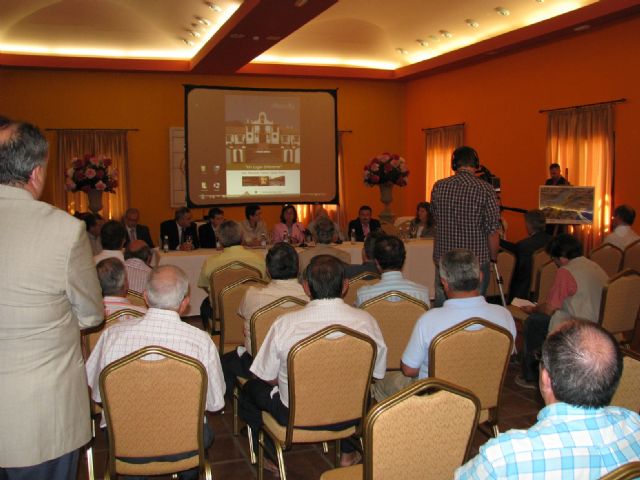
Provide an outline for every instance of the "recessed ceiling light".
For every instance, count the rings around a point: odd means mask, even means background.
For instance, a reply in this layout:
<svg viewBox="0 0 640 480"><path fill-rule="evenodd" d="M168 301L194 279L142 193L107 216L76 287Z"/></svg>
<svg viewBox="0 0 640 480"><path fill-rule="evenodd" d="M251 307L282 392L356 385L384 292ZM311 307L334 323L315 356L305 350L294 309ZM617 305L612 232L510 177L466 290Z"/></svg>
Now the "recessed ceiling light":
<svg viewBox="0 0 640 480"><path fill-rule="evenodd" d="M230 38L235 39L240 39L245 38L246 35L241 33L233 33L229 35Z"/></svg>
<svg viewBox="0 0 640 480"><path fill-rule="evenodd" d="M194 44L193 42L189 40L184 38L180 38L180 40L188 46L193 46Z"/></svg>
<svg viewBox="0 0 640 480"><path fill-rule="evenodd" d="M188 33L192 36L196 38L200 38L201 34L199 32L191 30L187 30Z"/></svg>
<svg viewBox="0 0 640 480"><path fill-rule="evenodd" d="M404 49L400 48L396 48L396 52L403 55L407 55L408 53L408 51Z"/></svg>
<svg viewBox="0 0 640 480"><path fill-rule="evenodd" d="M454 35L450 32L446 30L440 30L439 33L442 37L448 38L452 38L453 36Z"/></svg>
<svg viewBox="0 0 640 480"><path fill-rule="evenodd" d="M199 23L202 25L204 25L208 26L212 23L210 21L206 19L199 16L194 16L194 17L197 21Z"/></svg>
<svg viewBox="0 0 640 480"><path fill-rule="evenodd" d="M429 45L430 44L426 41L421 39L418 39L415 41L423 47L425 47Z"/></svg>
<svg viewBox="0 0 640 480"><path fill-rule="evenodd" d="M257 41L261 40L260 39L260 37L256 35L257 36L253 36L252 39L252 40Z"/></svg>
<svg viewBox="0 0 640 480"><path fill-rule="evenodd" d="M507 9L503 7L497 7L494 9L499 15L504 16L508 16L510 15L510 11Z"/></svg>
<svg viewBox="0 0 640 480"><path fill-rule="evenodd" d="M429 38L431 41L438 42L440 41L440 38L434 35L429 35Z"/></svg>
<svg viewBox="0 0 640 480"><path fill-rule="evenodd" d="M222 10L222 8L216 4L212 2L205 2L208 7L212 10L216 12L221 12Z"/></svg>
<svg viewBox="0 0 640 480"><path fill-rule="evenodd" d="M538 3L544 3L544 0L534 0Z"/></svg>
<svg viewBox="0 0 640 480"><path fill-rule="evenodd" d="M294 2L294 6L297 7L302 7L307 4L308 0L295 0Z"/></svg>
<svg viewBox="0 0 640 480"><path fill-rule="evenodd" d="M465 22L470 26L474 28L478 28L479 27L479 23L476 21L472 19L466 19Z"/></svg>
<svg viewBox="0 0 640 480"><path fill-rule="evenodd" d="M582 24L584 25L580 25L573 28L573 31L578 32L587 30L591 28L592 27L588 24Z"/></svg>

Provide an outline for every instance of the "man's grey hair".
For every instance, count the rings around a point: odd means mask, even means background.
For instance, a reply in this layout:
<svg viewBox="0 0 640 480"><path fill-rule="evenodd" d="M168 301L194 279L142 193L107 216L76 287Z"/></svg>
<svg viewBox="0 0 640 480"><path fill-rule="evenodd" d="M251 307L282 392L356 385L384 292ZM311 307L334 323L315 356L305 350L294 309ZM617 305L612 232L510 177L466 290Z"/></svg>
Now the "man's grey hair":
<svg viewBox="0 0 640 480"><path fill-rule="evenodd" d="M48 153L48 144L46 139L36 126L26 123L15 122L5 118L0 118L0 184L16 186L28 184L31 173L35 168L46 164Z"/></svg>
<svg viewBox="0 0 640 480"><path fill-rule="evenodd" d="M238 245L240 245L242 240L242 235L239 224L234 221L230 220L226 220L219 226L218 233L218 237L223 247L228 247Z"/></svg>
<svg viewBox="0 0 640 480"><path fill-rule="evenodd" d="M187 277L183 270L173 265L164 265L153 269L149 278L145 292L149 307L174 311L178 311L183 299L188 295L189 287L189 282Z"/></svg>
<svg viewBox="0 0 640 480"><path fill-rule="evenodd" d="M470 250L464 249L453 249L441 257L439 268L441 278L447 281L451 290L461 292L468 292L478 289L480 282L480 269L478 259Z"/></svg>
<svg viewBox="0 0 640 480"><path fill-rule="evenodd" d="M329 244L333 241L335 234L335 227L332 221L325 217L321 217L315 224L315 229L316 241L321 244Z"/></svg>
<svg viewBox="0 0 640 480"><path fill-rule="evenodd" d="M96 267L99 280L103 296L123 296L127 293L125 288L126 280L126 267L122 261L114 257L110 257L99 262Z"/></svg>

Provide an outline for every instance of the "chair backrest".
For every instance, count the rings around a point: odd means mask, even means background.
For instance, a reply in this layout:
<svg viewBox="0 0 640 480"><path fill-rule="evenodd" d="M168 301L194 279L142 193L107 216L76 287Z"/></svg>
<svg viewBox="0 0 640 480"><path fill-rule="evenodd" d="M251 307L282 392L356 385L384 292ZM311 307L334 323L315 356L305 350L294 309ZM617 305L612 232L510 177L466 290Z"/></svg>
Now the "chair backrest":
<svg viewBox="0 0 640 480"><path fill-rule="evenodd" d="M429 377L435 377L455 384L468 389L476 395L480 401L482 411L497 408L509 360L513 347L513 338L508 331L492 323L480 318L471 318L438 334L432 341L429 348ZM477 327L473 330L466 330L473 326Z"/></svg>
<svg viewBox="0 0 640 480"><path fill-rule="evenodd" d="M623 372L617 389L610 403L612 405L622 407L640 414L640 354L628 349L621 349L623 354Z"/></svg>
<svg viewBox="0 0 640 480"><path fill-rule="evenodd" d="M637 240L626 247L624 251L623 269L634 269L640 272L640 240Z"/></svg>
<svg viewBox="0 0 640 480"><path fill-rule="evenodd" d="M144 296L142 293L134 291L135 290L128 290L127 293L126 297L133 305L147 308L146 300L145 302Z"/></svg>
<svg viewBox="0 0 640 480"><path fill-rule="evenodd" d="M634 270L628 269L610 278L607 284L603 289L600 307L599 323L604 328L613 334L632 332L634 330L640 309L640 273Z"/></svg>
<svg viewBox="0 0 640 480"><path fill-rule="evenodd" d="M156 475L172 473L204 465L203 424L207 382L206 370L201 363L190 357L162 347L150 346L132 353L108 365L100 375L100 388L109 435L109 466L111 472L126 475ZM126 458L154 457L193 452L188 458L175 462L156 462L139 464L125 461Z"/></svg>
<svg viewBox="0 0 640 480"><path fill-rule="evenodd" d="M416 322L429 308L425 303L399 291L390 291L363 302L359 307L368 312L377 320L387 347L387 370L400 370L400 362Z"/></svg>
<svg viewBox="0 0 640 480"><path fill-rule="evenodd" d="M544 302L546 299L553 284L558 267L552 260L549 261L541 266L536 275L534 300L540 302Z"/></svg>
<svg viewBox="0 0 640 480"><path fill-rule="evenodd" d="M381 224L381 229L386 235L390 235L399 237L400 235L400 231L397 226L391 223L385 222L387 221L382 221Z"/></svg>
<svg viewBox="0 0 640 480"><path fill-rule="evenodd" d="M538 271L542 268L541 267L551 261L551 257L546 251L544 247L537 250L532 254L532 258L531 279L530 286L531 294L534 295L535 293L536 284Z"/></svg>
<svg viewBox="0 0 640 480"><path fill-rule="evenodd" d="M624 253L621 249L611 244L605 243L594 249L589 253L589 258L600 266L604 271L610 277L619 272L622 266Z"/></svg>
<svg viewBox="0 0 640 480"><path fill-rule="evenodd" d="M603 476L600 480L632 480L640 478L640 461L634 461L621 466L614 470Z"/></svg>
<svg viewBox="0 0 640 480"><path fill-rule="evenodd" d="M97 327L82 331L82 337L84 341L84 351L87 359L90 354L97 343L103 331L107 328L123 320L130 318L137 318L142 317L145 313L131 309L122 309L112 313L106 317L104 322Z"/></svg>
<svg viewBox="0 0 640 480"><path fill-rule="evenodd" d="M220 308L217 301L220 291L226 286L240 279L248 277L262 278L262 274L258 269L240 261L233 261L216 269L210 274L209 281L209 296L212 309L216 319L220 319Z"/></svg>
<svg viewBox="0 0 640 480"><path fill-rule="evenodd" d="M308 303L296 297L286 296L274 301L266 305L255 311L250 320L251 350L254 356L258 351L262 344L269 330L275 321L280 315L294 311L304 307Z"/></svg>
<svg viewBox="0 0 640 480"><path fill-rule="evenodd" d="M376 343L368 336L343 326L332 325L296 343L289 352L287 362L289 379L289 419L286 436L286 447L292 443L293 428L336 424L364 418L369 396L369 388L377 351Z"/></svg>
<svg viewBox="0 0 640 480"><path fill-rule="evenodd" d="M218 300L220 319L220 353L223 354L239 345L244 345L244 319L238 314L239 306L247 291L252 286L265 286L269 283L254 276L248 276L235 281L223 287L218 295Z"/></svg>
<svg viewBox="0 0 640 480"><path fill-rule="evenodd" d="M515 269L516 257L512 252L505 250L501 250L497 256L497 263L498 271L503 280L503 290L505 297L508 297L512 277ZM501 295L494 271L490 272L490 278L486 296L496 296Z"/></svg>
<svg viewBox="0 0 640 480"><path fill-rule="evenodd" d="M347 305L354 305L356 301L357 296L357 292L360 287L367 285L371 285L379 282L381 277L378 273L370 272L362 272L349 279L348 284L348 289L343 299Z"/></svg>
<svg viewBox="0 0 640 480"><path fill-rule="evenodd" d="M373 407L364 421L364 478L368 480L394 478L401 472L403 480L441 479L446 480L453 478L455 469L464 463L478 422L480 402L471 392L439 379L427 378L411 385Z"/></svg>

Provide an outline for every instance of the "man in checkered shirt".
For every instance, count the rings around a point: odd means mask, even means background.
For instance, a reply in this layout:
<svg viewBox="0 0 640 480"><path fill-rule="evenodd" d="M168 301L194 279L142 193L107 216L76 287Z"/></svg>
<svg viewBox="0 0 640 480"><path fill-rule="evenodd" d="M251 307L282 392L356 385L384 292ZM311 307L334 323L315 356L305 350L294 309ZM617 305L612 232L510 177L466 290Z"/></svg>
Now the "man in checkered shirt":
<svg viewBox="0 0 640 480"><path fill-rule="evenodd" d="M444 303L445 297L438 269L441 256L453 249L467 249L472 251L479 260L482 273L480 292L482 296L486 293L490 272L490 261L496 261L499 244L500 214L496 195L490 184L474 176L479 164L479 158L477 153L472 147L464 146L455 150L452 155L452 168L457 174L434 183L431 195L431 213L436 223L436 235L433 259L436 265L435 280L435 299L434 306L439 307Z"/></svg>
<svg viewBox="0 0 640 480"><path fill-rule="evenodd" d="M596 479L624 464L640 460L640 415L623 408L607 406L616 390L622 371L622 359L617 343L613 337L598 325L588 321L571 320L560 325L546 340L542 350L539 385L541 394L546 406L538 413L538 422L528 430L511 430L487 442L476 457L456 471L455 478L460 480L473 479Z"/></svg>

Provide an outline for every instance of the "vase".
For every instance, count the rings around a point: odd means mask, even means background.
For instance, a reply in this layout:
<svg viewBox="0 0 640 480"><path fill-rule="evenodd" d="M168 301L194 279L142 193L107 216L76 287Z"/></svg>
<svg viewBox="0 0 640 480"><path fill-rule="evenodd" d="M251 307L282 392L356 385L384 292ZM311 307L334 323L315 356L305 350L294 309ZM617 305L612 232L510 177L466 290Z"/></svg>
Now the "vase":
<svg viewBox="0 0 640 480"><path fill-rule="evenodd" d="M102 199L103 191L92 189L87 192L88 200L88 208L93 214L97 214L103 207Z"/></svg>
<svg viewBox="0 0 640 480"><path fill-rule="evenodd" d="M395 215L391 210L390 206L393 200L392 192L393 184L389 183L379 185L380 191L380 199L384 206L382 211L379 216L380 220L384 221L388 223L393 223L395 219Z"/></svg>

